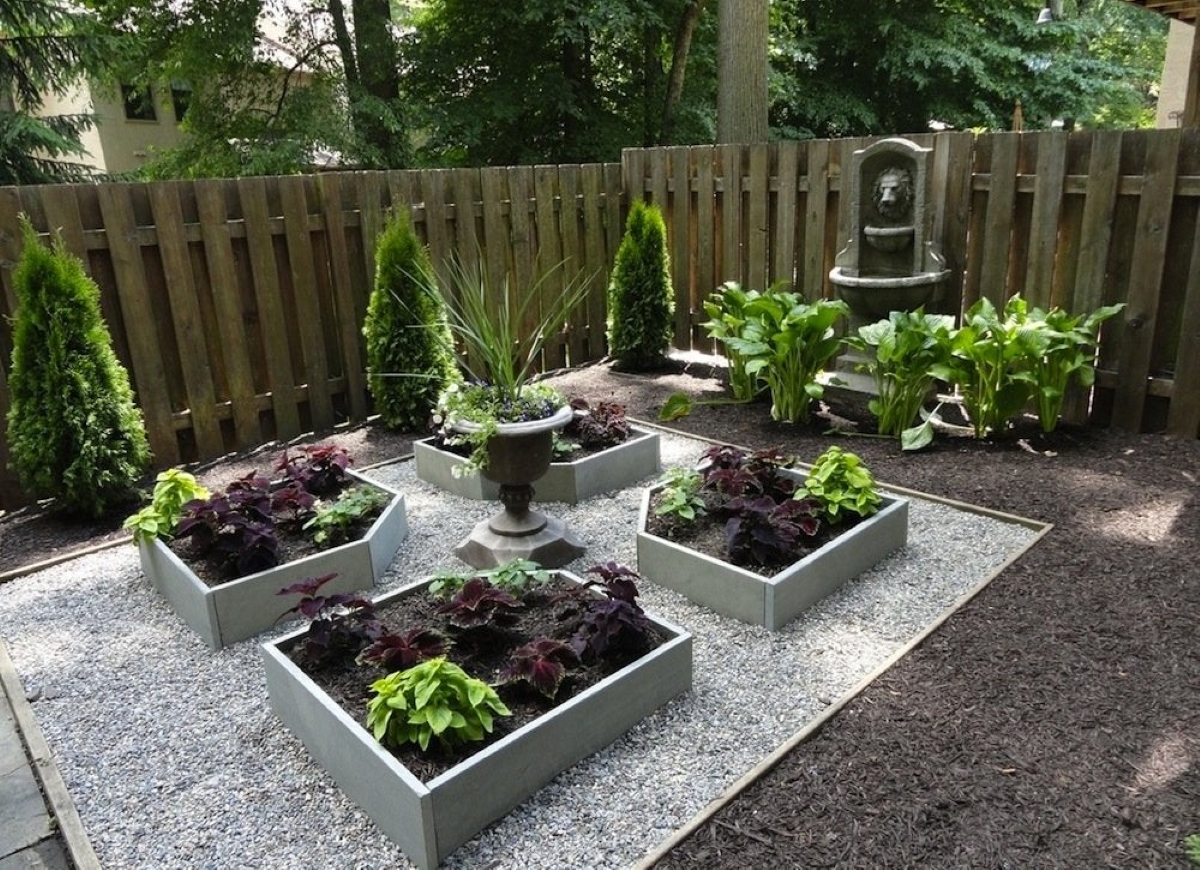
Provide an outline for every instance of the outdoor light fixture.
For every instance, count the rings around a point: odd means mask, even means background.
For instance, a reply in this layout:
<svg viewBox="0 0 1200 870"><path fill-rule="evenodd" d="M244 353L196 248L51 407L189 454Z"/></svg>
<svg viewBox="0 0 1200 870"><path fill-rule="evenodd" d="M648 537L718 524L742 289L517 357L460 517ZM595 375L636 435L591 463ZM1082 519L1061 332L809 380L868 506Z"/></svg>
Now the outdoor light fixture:
<svg viewBox="0 0 1200 870"><path fill-rule="evenodd" d="M1036 20L1036 25L1041 25L1051 23L1056 19L1050 7L1049 3L1047 3L1040 12Z"/></svg>

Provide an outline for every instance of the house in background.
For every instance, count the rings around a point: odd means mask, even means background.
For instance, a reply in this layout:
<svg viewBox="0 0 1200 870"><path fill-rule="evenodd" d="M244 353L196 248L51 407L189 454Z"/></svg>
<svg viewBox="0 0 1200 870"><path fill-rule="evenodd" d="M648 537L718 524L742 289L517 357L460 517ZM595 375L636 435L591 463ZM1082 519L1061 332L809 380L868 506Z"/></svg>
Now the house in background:
<svg viewBox="0 0 1200 870"><path fill-rule="evenodd" d="M79 137L88 154L82 161L100 173L119 175L137 170L153 151L180 145L184 136L178 126L186 111L190 89L184 84L152 87L148 95L130 86L87 81L81 83L68 95L47 95L38 113L44 115L56 115L93 113L96 123Z"/></svg>

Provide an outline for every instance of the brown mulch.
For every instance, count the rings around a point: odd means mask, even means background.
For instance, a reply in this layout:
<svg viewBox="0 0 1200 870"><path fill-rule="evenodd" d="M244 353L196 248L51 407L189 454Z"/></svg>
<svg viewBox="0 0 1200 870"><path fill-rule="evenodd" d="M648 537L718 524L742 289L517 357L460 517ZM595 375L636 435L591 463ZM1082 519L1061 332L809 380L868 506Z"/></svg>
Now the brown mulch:
<svg viewBox="0 0 1200 870"><path fill-rule="evenodd" d="M828 418L797 426L771 422L766 404L701 406L671 426L687 433L754 448L780 446L810 460L834 442L859 454L882 481L1054 524L1055 529L912 652L873 683L824 727L682 841L657 866L664 868L827 867L1188 868L1181 840L1200 829L1200 442L1071 426L1043 438L1030 422L1002 441L943 436L926 452L905 455L892 440L827 435ZM602 364L557 374L554 381L569 394L624 403L633 417L652 422L666 397L680 389L697 398L722 398L725 387L716 371L697 363L648 376L619 373ZM0 517L0 572L81 542L37 510ZM365 427L334 435L363 465L408 453L412 439ZM852 422L862 411L833 402L832 411ZM81 540L92 541L105 532L93 526ZM206 469L214 478L227 467Z"/></svg>

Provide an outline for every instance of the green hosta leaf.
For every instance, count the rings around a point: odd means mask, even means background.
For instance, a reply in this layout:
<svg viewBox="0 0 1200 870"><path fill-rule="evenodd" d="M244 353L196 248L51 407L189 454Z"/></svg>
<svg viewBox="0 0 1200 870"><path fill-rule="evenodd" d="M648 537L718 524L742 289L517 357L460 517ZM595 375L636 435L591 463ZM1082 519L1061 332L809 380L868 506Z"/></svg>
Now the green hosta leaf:
<svg viewBox="0 0 1200 870"><path fill-rule="evenodd" d="M673 421L689 415L692 410L692 399L684 393L676 393L667 398L658 416L661 421Z"/></svg>

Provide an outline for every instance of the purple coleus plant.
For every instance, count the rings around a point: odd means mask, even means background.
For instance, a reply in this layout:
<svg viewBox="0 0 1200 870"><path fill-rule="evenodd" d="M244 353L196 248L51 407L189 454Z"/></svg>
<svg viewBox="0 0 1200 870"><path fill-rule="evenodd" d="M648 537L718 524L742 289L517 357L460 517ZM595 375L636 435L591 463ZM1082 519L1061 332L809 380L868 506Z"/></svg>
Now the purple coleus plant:
<svg viewBox="0 0 1200 870"><path fill-rule="evenodd" d="M182 505L182 514L175 533L177 538L191 538L199 556L216 558L222 570L236 578L273 567L279 563L279 550L274 528L269 482L264 478L251 474L232 482L224 493L218 493L207 499L192 500Z"/></svg>
<svg viewBox="0 0 1200 870"><path fill-rule="evenodd" d="M387 633L378 637L357 656L357 664L369 664L391 671L406 669L422 662L445 654L450 646L450 639L433 628L419 627L399 635Z"/></svg>
<svg viewBox="0 0 1200 870"><path fill-rule="evenodd" d="M644 644L651 625L637 601L636 579L641 579L636 572L626 566L611 561L590 567L587 573L597 575L600 579L590 584L604 593L604 598L589 598L584 606L581 623L568 644L582 660L590 660L608 655L619 650L634 648Z"/></svg>
<svg viewBox="0 0 1200 870"><path fill-rule="evenodd" d="M302 581L282 588L278 595L302 595L296 605L281 614L280 621L293 613L311 620L304 641L304 654L306 659L314 668L339 661L346 656L355 656L366 646L383 635L384 629L375 616L373 602L352 593L320 594L320 588L338 575L331 573Z"/></svg>
<svg viewBox="0 0 1200 870"><path fill-rule="evenodd" d="M765 566L793 561L805 537L814 537L820 529L821 503L814 499L788 499L778 502L767 495L751 499L740 498L731 500L725 507L731 515L726 521L725 530L729 560L735 564Z"/></svg>
<svg viewBox="0 0 1200 870"><path fill-rule="evenodd" d="M452 597L449 601L437 608L437 613L446 616L451 625L464 629L476 628L493 624L503 624L511 622L515 616L515 611L523 606L514 596L490 584L484 577L474 577L467 581Z"/></svg>
<svg viewBox="0 0 1200 870"><path fill-rule="evenodd" d="M327 496L338 492L346 480L346 469L353 463L346 449L333 445L316 445L299 447L297 456L285 450L275 468L276 472L281 472L286 481L297 483L314 496Z"/></svg>
<svg viewBox="0 0 1200 870"><path fill-rule="evenodd" d="M523 682L550 699L554 699L570 668L580 665L580 657L573 648L562 641L550 638L539 638L520 647L513 652L508 663L499 673L499 683L506 684Z"/></svg>
<svg viewBox="0 0 1200 870"><path fill-rule="evenodd" d="M571 408L576 411L576 415L563 431L563 435L575 438L582 447L589 449L601 449L614 446L627 440L631 431L624 406L615 402L598 402L593 406L581 398L575 398L570 401Z"/></svg>

